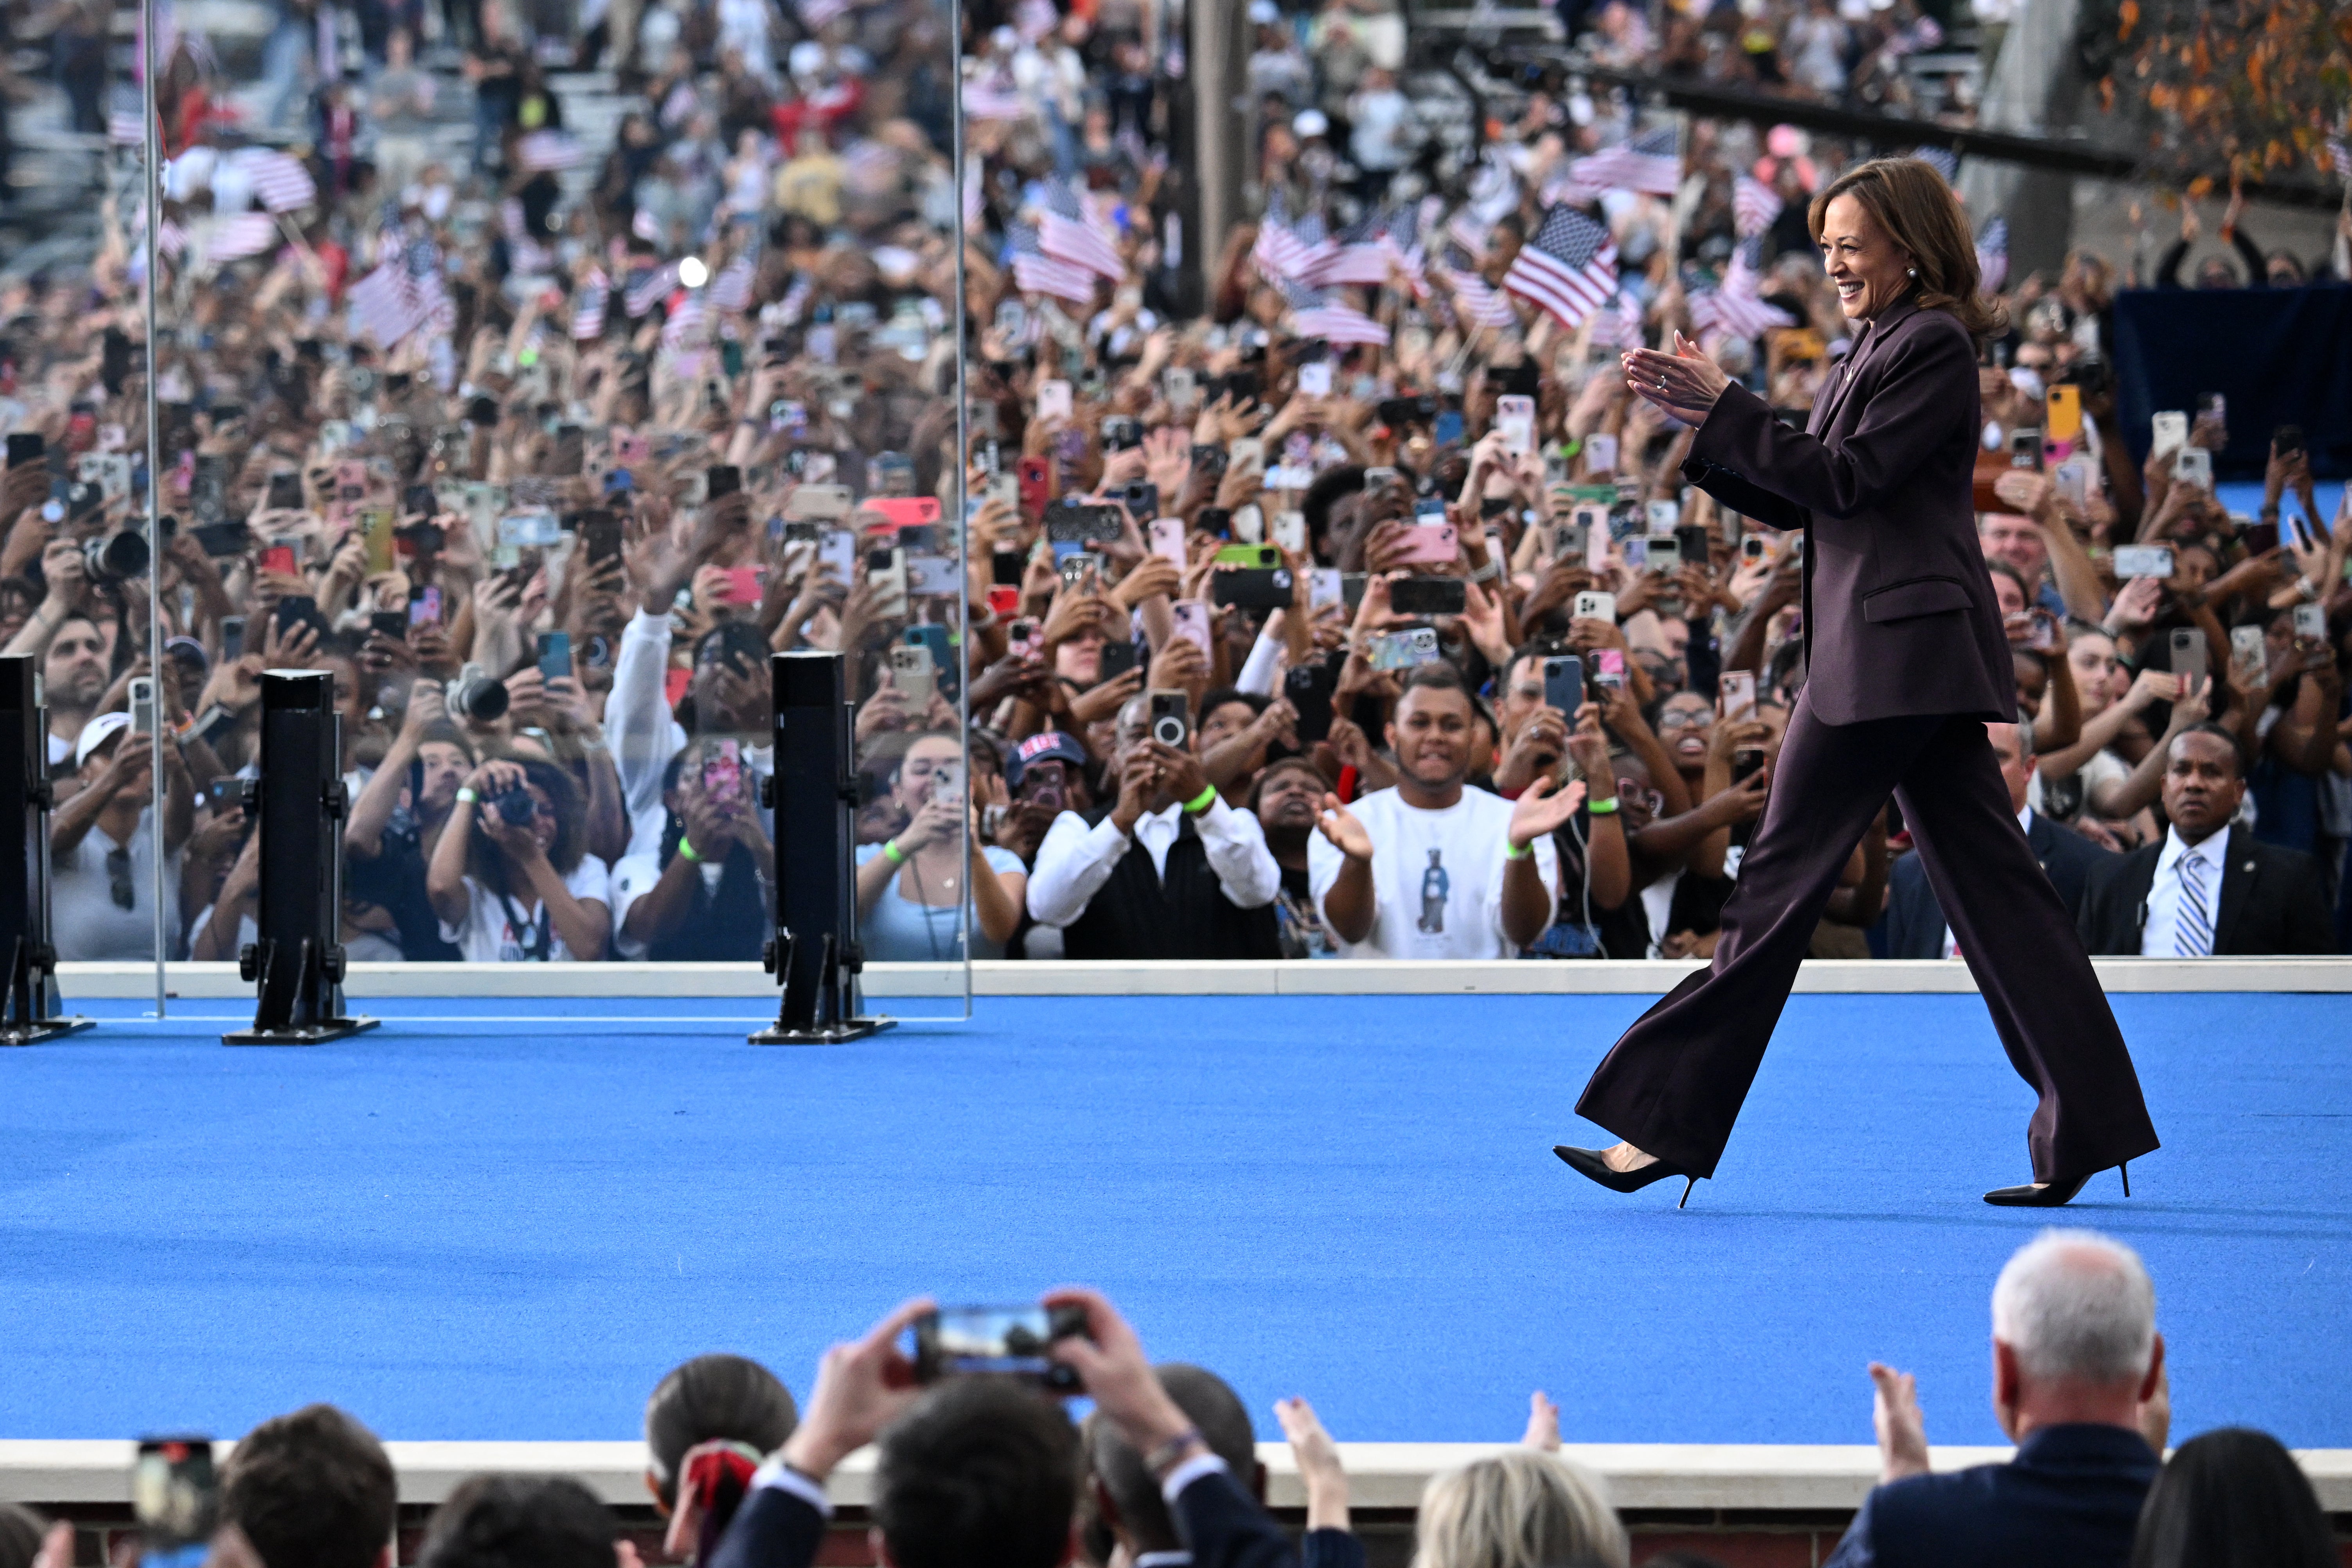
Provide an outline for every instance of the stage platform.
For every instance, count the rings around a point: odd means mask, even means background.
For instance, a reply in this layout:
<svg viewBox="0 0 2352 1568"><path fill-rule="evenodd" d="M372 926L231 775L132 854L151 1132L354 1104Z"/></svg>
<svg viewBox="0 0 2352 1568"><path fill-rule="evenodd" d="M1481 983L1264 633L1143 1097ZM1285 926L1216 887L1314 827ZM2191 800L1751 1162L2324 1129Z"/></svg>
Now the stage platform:
<svg viewBox="0 0 2352 1568"><path fill-rule="evenodd" d="M1154 1354L1213 1366L1243 1391L1268 1439L1276 1397L1307 1394L1343 1439L1471 1443L1515 1436L1531 1388L1559 1398L1572 1443L1838 1445L1869 1441L1868 1359L1916 1371L1936 1442L1998 1444L1986 1400L1986 1297L1999 1263L2049 1216L1982 1205L1985 1186L2023 1179L2026 1099L1972 995L1804 994L1793 1000L1722 1172L1677 1213L1668 1185L1621 1199L1571 1177L1549 1145L1601 1136L1570 1110L1590 1068L1645 1001L1639 994L981 997L970 1024L908 1026L845 1048L751 1048L740 1037L761 1009L738 997L381 999L379 1032L310 1050L226 1049L216 1036L243 1016L227 1000L182 1002L159 1024L125 1000L86 1003L106 1027L0 1058L0 1438L114 1440L161 1428L236 1434L265 1415L320 1397L346 1405L391 1439L627 1440L662 1370L706 1349L758 1355L804 1395L818 1352L917 1290L954 1301L1018 1301L1065 1279L1099 1284L1131 1314ZM2133 1199L2105 1175L2061 1216L2131 1240L2156 1273L2180 1434L2249 1422L2301 1448L2352 1448L2352 1001L2337 994L2118 994L2165 1150L2135 1167Z"/></svg>

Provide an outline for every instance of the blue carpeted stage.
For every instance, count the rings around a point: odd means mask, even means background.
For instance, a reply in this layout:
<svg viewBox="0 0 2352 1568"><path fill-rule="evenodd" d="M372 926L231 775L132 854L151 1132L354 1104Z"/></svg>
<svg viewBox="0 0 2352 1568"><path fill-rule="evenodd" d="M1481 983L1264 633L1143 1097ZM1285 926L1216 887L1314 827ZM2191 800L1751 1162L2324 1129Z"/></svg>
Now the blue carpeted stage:
<svg viewBox="0 0 2352 1568"><path fill-rule="evenodd" d="M1548 1147L1601 1136L1570 1110L1592 1063L1644 1002L1635 997L983 999L971 1026L907 1028L847 1048L753 1049L740 1038L757 1005L717 1001L390 1003L382 1031L315 1050L224 1049L225 1002L0 1057L0 1437L110 1437L186 1427L226 1435L312 1398L342 1402L391 1438L629 1438L657 1374L689 1353L725 1347L765 1358L805 1397L818 1351L918 1289L954 1301L1017 1300L1066 1279L1100 1284L1132 1314L1155 1354L1211 1364L1240 1387L1272 1437L1271 1401L1303 1393L1347 1439L1463 1440L1516 1436L1531 1387L1555 1394L1572 1441L1868 1442L1870 1358L1916 1370L1936 1440L1998 1442L1987 1407L1986 1297L1999 1263L2043 1217L1982 1205L1981 1189L2025 1178L2025 1097L1972 995L1805 995L1793 1001L1721 1175L1675 1213L1675 1186L1620 1199L1571 1176ZM2131 1201L2105 1175L2063 1216L2120 1233L2149 1258L2173 1359L2177 1435L2246 1421L2302 1447L2352 1447L2352 996L2118 995L2166 1150L2137 1167Z"/></svg>

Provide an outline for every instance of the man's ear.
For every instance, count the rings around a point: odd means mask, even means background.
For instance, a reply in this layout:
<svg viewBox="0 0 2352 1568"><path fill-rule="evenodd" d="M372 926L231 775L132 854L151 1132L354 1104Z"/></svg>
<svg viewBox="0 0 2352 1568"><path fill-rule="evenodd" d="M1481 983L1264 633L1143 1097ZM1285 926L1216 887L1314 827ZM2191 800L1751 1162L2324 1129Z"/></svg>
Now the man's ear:
<svg viewBox="0 0 2352 1568"><path fill-rule="evenodd" d="M2167 1347L2160 1332L2155 1336L2151 1361L2137 1393L2137 1400L2144 1404L2154 1395L2162 1379Z"/></svg>
<svg viewBox="0 0 2352 1568"><path fill-rule="evenodd" d="M652 1497L658 1514L665 1518L668 1517L672 1511L671 1506L663 1500L659 1481L649 1468L644 1473L643 1479L648 1492Z"/></svg>
<svg viewBox="0 0 2352 1568"><path fill-rule="evenodd" d="M1996 1338L1992 1342L1993 1363L1992 1402L1998 1423L2006 1434L2015 1438L2015 1415L2021 1391L2021 1373L2014 1348Z"/></svg>

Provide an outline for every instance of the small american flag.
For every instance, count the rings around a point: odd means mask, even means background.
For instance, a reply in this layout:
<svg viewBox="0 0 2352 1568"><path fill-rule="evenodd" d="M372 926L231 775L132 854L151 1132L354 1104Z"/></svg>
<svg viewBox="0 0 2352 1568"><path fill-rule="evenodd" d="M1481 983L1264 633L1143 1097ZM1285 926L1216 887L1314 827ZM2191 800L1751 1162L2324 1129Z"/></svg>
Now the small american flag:
<svg viewBox="0 0 2352 1568"><path fill-rule="evenodd" d="M1467 206L1454 212L1444 230L1448 239L1465 252L1474 265L1484 258L1491 235L1491 226L1479 219Z"/></svg>
<svg viewBox="0 0 2352 1568"><path fill-rule="evenodd" d="M625 290L624 302L626 314L632 321L643 317L671 291L677 282L677 269L672 264L631 272Z"/></svg>
<svg viewBox="0 0 2352 1568"><path fill-rule="evenodd" d="M1617 253L1604 225L1570 206L1552 207L1537 233L1517 251L1502 285L1551 312L1565 326L1573 330L1617 290Z"/></svg>
<svg viewBox="0 0 2352 1568"><path fill-rule="evenodd" d="M1564 204L1579 206L1590 206L1605 194L1603 188L1587 184L1571 171L1562 173L1547 180L1538 196L1545 206Z"/></svg>
<svg viewBox="0 0 2352 1568"><path fill-rule="evenodd" d="M975 75L962 83L962 108L967 120L973 121L1012 121L1026 118L1034 112L1030 102L1010 82Z"/></svg>
<svg viewBox="0 0 2352 1568"><path fill-rule="evenodd" d="M1640 301L1630 292L1621 288L1611 309L1601 311L1594 317L1590 341L1593 347L1629 349L1643 346L1643 312Z"/></svg>
<svg viewBox="0 0 2352 1568"><path fill-rule="evenodd" d="M1784 203L1771 187L1749 175L1743 174L1735 178L1733 195L1735 234L1742 239L1761 234L1772 225L1783 210Z"/></svg>
<svg viewBox="0 0 2352 1568"><path fill-rule="evenodd" d="M1420 217L1415 206L1409 205L1399 209L1391 218L1381 237L1381 244L1393 266L1405 277L1416 298L1426 299L1429 293L1429 284L1420 236Z"/></svg>
<svg viewBox="0 0 2352 1568"><path fill-rule="evenodd" d="M1288 223L1281 202L1271 202L1261 221L1252 256L1261 273L1271 280L1289 279L1302 282L1311 279L1334 248L1321 232L1320 219L1310 216L1295 227Z"/></svg>
<svg viewBox="0 0 2352 1568"><path fill-rule="evenodd" d="M387 352L425 322L427 311L404 265L386 261L352 286L347 296L360 332L373 338L379 349Z"/></svg>
<svg viewBox="0 0 2352 1568"><path fill-rule="evenodd" d="M1987 294L1997 292L2005 281L2009 262L2007 248L2009 230L2004 217L1996 216L1988 224L1976 243L1976 251L1979 270L1979 290Z"/></svg>
<svg viewBox="0 0 2352 1568"><path fill-rule="evenodd" d="M1046 183L1046 207L1038 228L1038 247L1049 257L1081 267L1116 281L1125 276L1126 268L1111 237L1097 222L1090 220L1083 205L1064 181L1055 180Z"/></svg>
<svg viewBox="0 0 2352 1568"><path fill-rule="evenodd" d="M1737 248L1719 289L1694 290L1688 306L1693 321L1702 338L1713 332L1742 339L1753 339L1770 327L1796 324L1786 311L1764 302L1759 296L1760 278L1755 264L1758 243L1752 239Z"/></svg>
<svg viewBox="0 0 2352 1568"><path fill-rule="evenodd" d="M1045 294L1080 304L1091 304L1095 291L1095 274L1085 267L1058 258L1044 252L1036 232L1020 225L1012 229L1013 268L1016 288L1024 292Z"/></svg>
<svg viewBox="0 0 2352 1568"><path fill-rule="evenodd" d="M660 338L661 348L674 354L682 352L700 342L708 334L708 312L703 295L699 290L688 292L673 309L665 322Z"/></svg>
<svg viewBox="0 0 2352 1568"><path fill-rule="evenodd" d="M1908 156L1932 166L1948 185L1956 180L1958 172L1958 157L1946 148L1928 146L1915 147Z"/></svg>
<svg viewBox="0 0 2352 1568"><path fill-rule="evenodd" d="M143 146L145 138L144 122L142 114L136 110L115 110L108 116L108 138L112 144L120 146Z"/></svg>
<svg viewBox="0 0 2352 1568"><path fill-rule="evenodd" d="M531 173L565 171L580 165L585 154L577 140L560 130L544 130L523 136L518 144L518 156L522 169Z"/></svg>
<svg viewBox="0 0 2352 1568"><path fill-rule="evenodd" d="M1585 158L1576 160L1570 170L1580 183L1602 189L1618 188L1661 195L1675 195L1681 180L1682 163L1676 130L1669 125Z"/></svg>
<svg viewBox="0 0 2352 1568"><path fill-rule="evenodd" d="M575 341L587 342L600 338L604 332L610 293L610 281L601 269L592 268L583 279L573 310L572 332Z"/></svg>
<svg viewBox="0 0 2352 1568"><path fill-rule="evenodd" d="M260 255L274 248L281 237L275 219L267 213L246 212L219 220L214 226L205 249L208 259L215 265Z"/></svg>
<svg viewBox="0 0 2352 1568"><path fill-rule="evenodd" d="M1334 248L1316 269L1312 281L1321 285L1359 285L1380 287L1388 283L1391 265L1389 250L1381 243L1382 226L1377 214L1339 236Z"/></svg>
<svg viewBox="0 0 2352 1568"><path fill-rule="evenodd" d="M1389 331L1365 313L1345 303L1335 301L1328 292L1286 280L1278 286L1293 310L1293 330L1300 339L1342 345L1367 344L1384 346L1390 342Z"/></svg>
<svg viewBox="0 0 2352 1568"><path fill-rule="evenodd" d="M708 292L709 305L715 310L724 313L740 312L749 306L754 278L753 259L748 252L738 256L711 280Z"/></svg>
<svg viewBox="0 0 2352 1568"><path fill-rule="evenodd" d="M1509 302L1484 281L1475 269L1470 258L1454 247L1438 266L1439 275L1453 291L1456 305L1466 319L1465 324L1475 327L1502 328L1517 326L1518 319Z"/></svg>
<svg viewBox="0 0 2352 1568"><path fill-rule="evenodd" d="M294 212L317 203L317 186L309 170L290 153L273 150L264 150L245 161L253 189L266 208L272 213Z"/></svg>

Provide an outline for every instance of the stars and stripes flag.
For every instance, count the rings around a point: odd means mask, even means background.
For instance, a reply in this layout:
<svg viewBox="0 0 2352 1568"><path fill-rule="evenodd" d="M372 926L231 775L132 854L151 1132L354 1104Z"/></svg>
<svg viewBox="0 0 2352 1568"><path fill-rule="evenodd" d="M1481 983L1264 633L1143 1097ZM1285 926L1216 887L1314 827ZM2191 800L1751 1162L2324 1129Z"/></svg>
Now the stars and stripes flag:
<svg viewBox="0 0 2352 1568"><path fill-rule="evenodd" d="M260 255L273 249L282 237L274 217L267 213L245 212L218 220L212 228L205 251L209 261L215 265Z"/></svg>
<svg viewBox="0 0 2352 1568"><path fill-rule="evenodd" d="M796 9L803 26L812 33L820 32L833 21L848 13L852 7L850 0L801 0Z"/></svg>
<svg viewBox="0 0 2352 1568"><path fill-rule="evenodd" d="M1430 291L1421 240L1419 214L1413 205L1408 204L1394 214L1381 235L1380 243L1390 262L1406 279L1416 298L1426 299Z"/></svg>
<svg viewBox="0 0 2352 1568"><path fill-rule="evenodd" d="M1621 188L1651 195L1673 195L1678 188L1683 169L1676 130L1669 125L1574 162L1570 173L1582 184L1602 189Z"/></svg>
<svg viewBox="0 0 2352 1568"><path fill-rule="evenodd" d="M601 269L592 268L583 279L573 310L572 334L575 341L587 342L600 338L604 332L610 295L610 280Z"/></svg>
<svg viewBox="0 0 2352 1568"><path fill-rule="evenodd" d="M1611 309L1601 310L1594 317L1590 342L1595 347L1627 349L1643 346L1643 309L1640 301L1629 291L1621 288Z"/></svg>
<svg viewBox="0 0 2352 1568"><path fill-rule="evenodd" d="M1345 285L1384 286L1390 279L1390 254L1381 242L1382 226L1377 214L1337 237L1333 248L1316 268L1309 281L1321 286Z"/></svg>
<svg viewBox="0 0 2352 1568"><path fill-rule="evenodd" d="M667 296L677 282L677 270L674 265L665 265L648 269L632 270L625 290L624 303L626 315L633 321L645 316L662 300Z"/></svg>
<svg viewBox="0 0 2352 1568"><path fill-rule="evenodd" d="M1986 226L1975 245L1979 271L1979 290L1988 294L1997 292L2005 280L2009 263L2007 247L2009 230L2004 217L1995 216Z"/></svg>
<svg viewBox="0 0 2352 1568"><path fill-rule="evenodd" d="M551 253L529 232L522 203L516 197L509 196L502 201L500 208L501 229L509 244L510 271L523 275L547 274L554 269L554 259Z"/></svg>
<svg viewBox="0 0 2352 1568"><path fill-rule="evenodd" d="M1769 184L1743 174L1735 179L1733 193L1735 235L1742 239L1762 234L1777 220L1785 206L1783 201Z"/></svg>
<svg viewBox="0 0 2352 1568"><path fill-rule="evenodd" d="M1389 331L1364 312L1333 297L1328 291L1284 279L1278 286L1292 310L1293 330L1301 340L1320 340L1338 345L1372 344L1385 347L1391 340Z"/></svg>
<svg viewBox="0 0 2352 1568"><path fill-rule="evenodd" d="M1016 288L1024 292L1043 294L1081 304L1091 304L1095 291L1095 273L1084 267L1049 255L1043 249L1037 232L1024 226L1015 226L1011 232L1013 276Z"/></svg>
<svg viewBox="0 0 2352 1568"><path fill-rule="evenodd" d="M1496 328L1517 326L1518 318L1507 300L1488 286L1476 272L1469 257L1455 247L1438 265L1438 273L1453 292L1456 305L1469 326Z"/></svg>
<svg viewBox="0 0 2352 1568"><path fill-rule="evenodd" d="M982 160L967 155L961 187L961 208L963 223L967 231L977 230L982 225L985 212L985 202Z"/></svg>
<svg viewBox="0 0 2352 1568"><path fill-rule="evenodd" d="M107 128L108 139L114 145L130 147L143 146L145 138L143 119L140 110L114 110L108 115Z"/></svg>
<svg viewBox="0 0 2352 1568"><path fill-rule="evenodd" d="M787 326L796 324L805 312L814 292L814 279L810 274L803 272L796 275L782 298L775 307L781 323Z"/></svg>
<svg viewBox="0 0 2352 1568"><path fill-rule="evenodd" d="M1935 168L1948 184L1956 181L1958 171L1958 157L1945 147L1920 146L1913 149L1908 155Z"/></svg>
<svg viewBox="0 0 2352 1568"><path fill-rule="evenodd" d="M711 309L721 313L738 313L749 307L754 279L754 266L752 257L747 252L738 256L712 279L709 287L708 299Z"/></svg>
<svg viewBox="0 0 2352 1568"><path fill-rule="evenodd" d="M962 108L967 120L972 121L1007 121L1023 120L1034 112L1029 100L1008 81L975 75L965 79L962 85Z"/></svg>
<svg viewBox="0 0 2352 1568"><path fill-rule="evenodd" d="M316 204L319 195L313 176L301 162L289 153L268 149L253 149L239 156L256 195L270 213L294 212Z"/></svg>
<svg viewBox="0 0 2352 1568"><path fill-rule="evenodd" d="M1039 248L1049 257L1087 268L1116 281L1125 276L1126 268L1110 234L1087 213L1086 207L1065 182L1055 180L1047 182L1045 205L1037 232Z"/></svg>
<svg viewBox="0 0 2352 1568"><path fill-rule="evenodd" d="M426 322L429 308L421 300L404 261L390 260L377 267L348 289L348 298L359 331L373 338L380 350L387 352Z"/></svg>
<svg viewBox="0 0 2352 1568"><path fill-rule="evenodd" d="M1604 225L1573 208L1562 205L1550 209L1536 234L1519 250L1502 282L1504 289L1518 294L1551 312L1566 327L1573 329L1614 294L1617 285L1617 251Z"/></svg>
<svg viewBox="0 0 2352 1568"><path fill-rule="evenodd" d="M1280 202L1270 203L1260 223L1251 257L1262 274L1271 280L1308 281L1334 249L1323 233L1320 219L1310 214L1295 226L1288 223Z"/></svg>
<svg viewBox="0 0 2352 1568"><path fill-rule="evenodd" d="M1545 207L1563 204L1579 206L1590 206L1606 194L1603 188L1587 184L1579 178L1572 169L1549 178L1539 193L1539 197Z"/></svg>
<svg viewBox="0 0 2352 1568"><path fill-rule="evenodd" d="M1694 326L1703 339L1713 332L1747 340L1755 338L1769 327L1794 325L1794 320L1784 310L1761 300L1759 294L1760 277L1755 266L1756 242L1752 240L1738 247L1718 289L1694 290L1688 302Z"/></svg>
<svg viewBox="0 0 2352 1568"><path fill-rule="evenodd" d="M1449 219L1445 230L1446 237L1468 255L1474 264L1484 258L1491 235L1491 226L1479 218L1472 210L1465 206L1455 211Z"/></svg>
<svg viewBox="0 0 2352 1568"><path fill-rule="evenodd" d="M585 154L577 140L562 131L550 129L533 132L521 138L518 144L518 157L522 169L532 173L565 171L580 165Z"/></svg>
<svg viewBox="0 0 2352 1568"><path fill-rule="evenodd" d="M679 353L698 342L707 336L709 314L703 291L688 291L670 312L664 324L660 338L661 349L673 353Z"/></svg>

